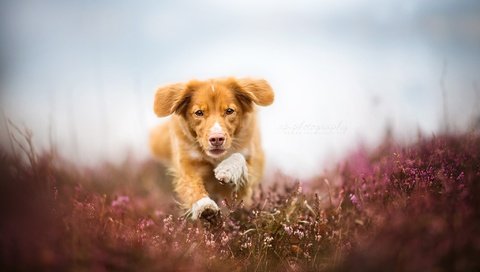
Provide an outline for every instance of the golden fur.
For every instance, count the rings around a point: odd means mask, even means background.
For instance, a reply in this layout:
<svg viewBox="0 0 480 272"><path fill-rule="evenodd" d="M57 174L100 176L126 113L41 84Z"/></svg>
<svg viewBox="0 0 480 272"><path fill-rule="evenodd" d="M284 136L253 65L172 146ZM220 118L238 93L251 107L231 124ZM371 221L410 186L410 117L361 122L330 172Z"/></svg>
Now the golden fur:
<svg viewBox="0 0 480 272"><path fill-rule="evenodd" d="M234 192L248 205L251 201L252 193L262 177L264 168L264 155L261 145L260 136L254 104L265 106L270 105L274 99L274 94L269 84L264 80L225 78L174 84L159 88L155 94L154 111L158 117L172 115L168 121L151 130L150 147L155 157L170 167L174 175L174 188L182 204L188 209L192 209L199 200L206 197L216 200L231 198ZM241 167L241 161L246 162L245 176L241 181L229 172L239 173L235 167ZM223 163L221 170L219 165L231 156L232 166ZM222 145L218 147L210 144L216 140L221 140ZM224 175L233 180L231 184L225 184ZM211 206L201 209L199 213L216 205L213 202Z"/></svg>

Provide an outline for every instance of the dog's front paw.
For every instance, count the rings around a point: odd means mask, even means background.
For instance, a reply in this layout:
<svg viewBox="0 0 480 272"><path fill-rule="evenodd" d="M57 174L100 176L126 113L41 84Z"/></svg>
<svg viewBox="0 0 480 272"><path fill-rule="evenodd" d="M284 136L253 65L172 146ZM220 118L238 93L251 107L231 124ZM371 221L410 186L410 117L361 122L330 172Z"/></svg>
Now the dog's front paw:
<svg viewBox="0 0 480 272"><path fill-rule="evenodd" d="M219 208L217 204L211 199L207 196L202 198L193 204L191 209L192 219L196 220L200 218L205 220L211 222L215 221L219 214Z"/></svg>
<svg viewBox="0 0 480 272"><path fill-rule="evenodd" d="M234 153L229 157L221 162L214 170L215 177L221 182L233 186L237 189L241 187L246 181L248 174L248 170L247 165L245 159L243 155L239 153Z"/></svg>

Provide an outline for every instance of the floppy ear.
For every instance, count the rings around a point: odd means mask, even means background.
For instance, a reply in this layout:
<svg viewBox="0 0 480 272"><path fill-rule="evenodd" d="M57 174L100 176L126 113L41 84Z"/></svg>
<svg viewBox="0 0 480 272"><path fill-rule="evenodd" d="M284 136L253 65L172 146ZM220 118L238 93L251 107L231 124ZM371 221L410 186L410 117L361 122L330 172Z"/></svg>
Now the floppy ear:
<svg viewBox="0 0 480 272"><path fill-rule="evenodd" d="M185 112L190 101L191 96L186 85L181 83L169 85L159 88L156 92L154 100L154 111L157 116L162 117L167 116L174 113L181 114Z"/></svg>
<svg viewBox="0 0 480 272"><path fill-rule="evenodd" d="M252 108L251 102L261 106L267 106L273 103L274 99L274 93L271 87L268 82L262 79L253 79L245 78L243 79L233 79L234 85L234 90L238 100L248 109Z"/></svg>

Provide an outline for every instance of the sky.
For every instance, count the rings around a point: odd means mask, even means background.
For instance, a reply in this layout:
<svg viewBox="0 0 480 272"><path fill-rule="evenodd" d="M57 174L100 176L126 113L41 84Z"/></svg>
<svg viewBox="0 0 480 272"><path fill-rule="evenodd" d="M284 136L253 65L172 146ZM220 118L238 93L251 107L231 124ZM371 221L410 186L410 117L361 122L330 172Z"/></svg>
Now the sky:
<svg viewBox="0 0 480 272"><path fill-rule="evenodd" d="M452 130L465 131L479 114L480 91L477 86L480 72L480 2L468 0L396 0L386 1L374 0L218 1L117 1L3 0L0 4L0 103L3 117L32 130L37 150L47 148L50 142L55 143L59 152L68 159L82 164L93 165L104 160L120 162L129 154L139 158L150 157L147 140L149 129L166 120L155 117L152 108L155 90L162 85L190 80L229 76L263 78L270 82L277 96L274 105L260 109L262 137L270 172L277 168L290 175L307 177L333 165L359 144L374 146L385 134L388 127L399 140L413 140L419 130L426 135L440 133L447 123ZM2 144L8 143L4 121L0 123Z"/></svg>

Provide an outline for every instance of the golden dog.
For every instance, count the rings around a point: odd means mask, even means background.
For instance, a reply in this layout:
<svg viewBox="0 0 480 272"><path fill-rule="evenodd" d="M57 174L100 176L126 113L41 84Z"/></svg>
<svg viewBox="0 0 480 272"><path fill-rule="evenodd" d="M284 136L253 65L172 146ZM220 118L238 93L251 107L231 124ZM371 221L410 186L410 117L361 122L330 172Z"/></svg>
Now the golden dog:
<svg viewBox="0 0 480 272"><path fill-rule="evenodd" d="M273 103L274 95L271 87L265 80L226 78L203 81L193 80L187 83L178 83L159 88L155 94L154 111L158 117L172 116L167 122L153 129L150 138L150 145L154 156L171 168L174 175L174 189L184 207L190 211L193 219L210 219L218 214L219 210L215 200L230 198L235 194L248 206L251 202L253 189L258 185L262 177L264 168L264 154L262 150L255 105L266 106Z"/></svg>

